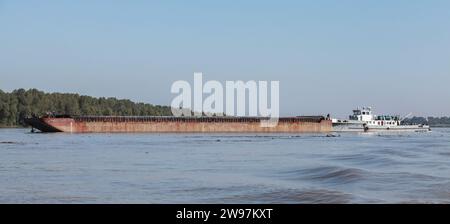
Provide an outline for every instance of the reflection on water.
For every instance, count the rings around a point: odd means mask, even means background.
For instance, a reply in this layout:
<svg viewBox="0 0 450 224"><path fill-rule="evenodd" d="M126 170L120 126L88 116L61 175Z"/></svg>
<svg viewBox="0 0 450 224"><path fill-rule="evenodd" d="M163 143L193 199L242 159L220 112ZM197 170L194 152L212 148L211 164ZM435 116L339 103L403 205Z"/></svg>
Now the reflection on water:
<svg viewBox="0 0 450 224"><path fill-rule="evenodd" d="M450 129L437 129L429 133L401 133L341 134L331 138L325 134L285 135L260 135L214 134L208 135L184 134L32 134L26 129L0 129L0 203L450 203Z"/></svg>

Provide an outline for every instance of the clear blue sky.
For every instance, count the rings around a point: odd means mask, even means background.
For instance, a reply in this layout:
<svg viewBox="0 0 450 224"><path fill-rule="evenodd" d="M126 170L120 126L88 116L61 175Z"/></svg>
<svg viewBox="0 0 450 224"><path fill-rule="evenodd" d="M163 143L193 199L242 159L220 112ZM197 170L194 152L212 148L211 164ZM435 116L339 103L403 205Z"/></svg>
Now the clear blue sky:
<svg viewBox="0 0 450 224"><path fill-rule="evenodd" d="M450 115L450 1L379 0L292 1L90 1L45 1L0 0L0 89L8 91L18 88L37 88L45 91L72 92L96 96L112 96L157 104L169 104L174 95L170 94L170 87L173 81L181 79L192 80L194 72L203 72L206 79L227 80L280 80L282 115L333 113L342 117L358 105L372 105L380 112L405 114L412 111L415 115Z"/></svg>

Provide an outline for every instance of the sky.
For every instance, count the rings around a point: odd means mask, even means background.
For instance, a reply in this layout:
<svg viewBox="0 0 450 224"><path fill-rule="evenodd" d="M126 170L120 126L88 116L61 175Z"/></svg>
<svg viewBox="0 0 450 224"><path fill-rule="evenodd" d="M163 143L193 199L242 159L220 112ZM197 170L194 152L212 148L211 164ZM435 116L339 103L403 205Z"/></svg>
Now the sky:
<svg viewBox="0 0 450 224"><path fill-rule="evenodd" d="M357 106L372 106L376 112L404 115L411 112L418 116L450 116L450 1L444 0L365 0L269 1L259 0L237 1L164 1L36 0L0 0L0 89L7 92L20 88L35 88L48 92L68 92L86 95L124 98L147 103L169 105L175 95L169 91L173 81L184 80L193 83L193 72L202 72L205 80L231 81L236 80L280 81L280 115L310 115L331 113L335 117L345 117Z"/></svg>

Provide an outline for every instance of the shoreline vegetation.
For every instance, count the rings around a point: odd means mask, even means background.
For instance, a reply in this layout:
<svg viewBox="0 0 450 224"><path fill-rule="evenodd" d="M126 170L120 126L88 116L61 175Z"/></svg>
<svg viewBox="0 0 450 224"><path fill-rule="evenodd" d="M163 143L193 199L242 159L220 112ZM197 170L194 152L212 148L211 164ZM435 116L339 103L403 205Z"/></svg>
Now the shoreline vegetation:
<svg viewBox="0 0 450 224"><path fill-rule="evenodd" d="M24 90L26 89L18 89L8 93L0 90L0 128L10 128L25 127L23 119L28 116L32 115L41 116L50 112L55 114L74 115L112 116L171 116L171 108L167 106L154 105L146 103L137 103L130 100L123 99L99 97L100 98L70 93L47 93L34 89Z"/></svg>
<svg viewBox="0 0 450 224"><path fill-rule="evenodd" d="M433 128L437 128L441 127L443 128L450 127L450 117L426 117L428 118L422 117L411 117L413 118L408 118L404 120L403 121L404 124L426 124Z"/></svg>
<svg viewBox="0 0 450 224"><path fill-rule="evenodd" d="M154 105L146 103L138 103L125 99L119 99L112 97L94 97L70 93L47 93L34 89L24 90L26 89L18 89L8 93L0 90L0 128L16 128L25 127L23 120L25 117L33 115L40 116L44 115L50 112L57 114L72 115L114 116L172 116L171 107L167 106ZM404 124L427 124L433 127L450 127L450 117L414 117L403 120Z"/></svg>

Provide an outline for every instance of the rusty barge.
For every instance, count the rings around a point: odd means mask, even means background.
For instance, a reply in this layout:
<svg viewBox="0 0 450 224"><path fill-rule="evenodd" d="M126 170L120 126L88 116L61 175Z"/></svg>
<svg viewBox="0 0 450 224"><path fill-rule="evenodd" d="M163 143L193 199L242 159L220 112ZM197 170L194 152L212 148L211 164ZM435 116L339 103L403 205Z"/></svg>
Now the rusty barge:
<svg viewBox="0 0 450 224"><path fill-rule="evenodd" d="M332 131L332 121L322 116L309 116L287 117L279 118L278 126L270 127L264 127L260 125L261 120L268 118L254 117L177 117L155 116L45 116L43 117L30 117L25 119L25 123L29 125L34 129L38 129L42 132L92 133L320 133Z"/></svg>

